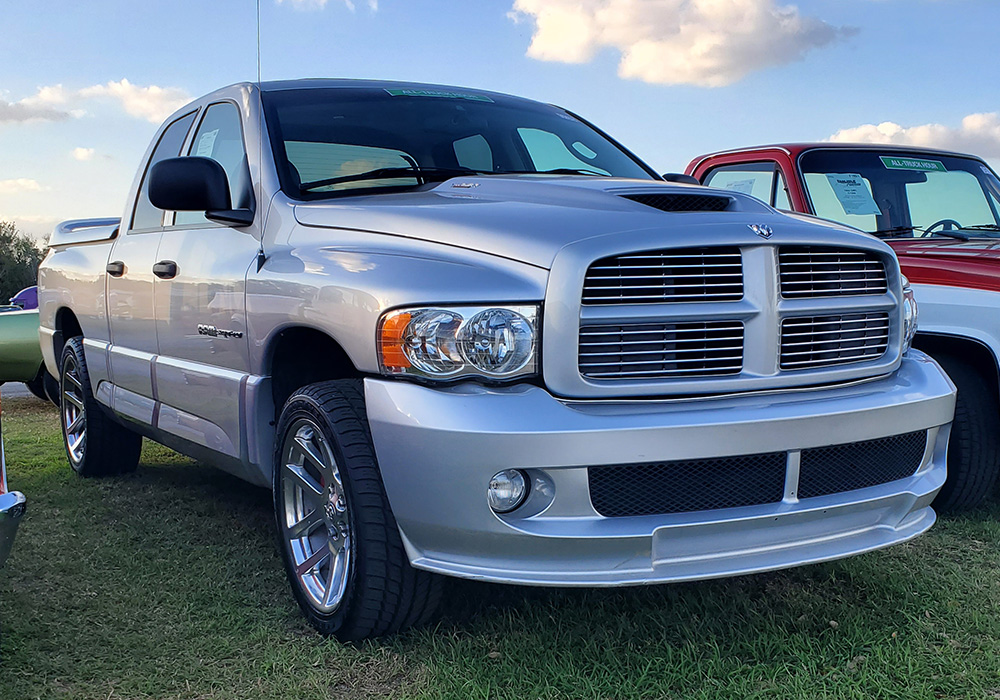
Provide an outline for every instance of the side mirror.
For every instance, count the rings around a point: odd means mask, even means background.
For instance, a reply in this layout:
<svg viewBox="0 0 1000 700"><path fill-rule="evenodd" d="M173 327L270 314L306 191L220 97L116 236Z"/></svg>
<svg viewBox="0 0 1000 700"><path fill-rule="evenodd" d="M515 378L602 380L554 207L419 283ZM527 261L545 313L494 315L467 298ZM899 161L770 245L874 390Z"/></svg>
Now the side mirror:
<svg viewBox="0 0 1000 700"><path fill-rule="evenodd" d="M210 158L194 156L163 159L150 168L148 193L150 201L157 208L176 211L194 211L205 212L206 218L228 225L246 226L253 222L253 212L248 209L232 209L228 178L222 165Z"/></svg>
<svg viewBox="0 0 1000 700"><path fill-rule="evenodd" d="M661 176L664 181L687 184L700 185L701 183L695 178L689 175L678 173L665 173Z"/></svg>

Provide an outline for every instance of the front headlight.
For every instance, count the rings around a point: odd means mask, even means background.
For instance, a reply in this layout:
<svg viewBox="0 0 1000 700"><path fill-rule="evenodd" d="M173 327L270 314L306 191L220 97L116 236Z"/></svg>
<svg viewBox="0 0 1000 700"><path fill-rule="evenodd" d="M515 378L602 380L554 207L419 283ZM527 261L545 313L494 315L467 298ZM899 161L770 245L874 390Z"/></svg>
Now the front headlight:
<svg viewBox="0 0 1000 700"><path fill-rule="evenodd" d="M494 380L506 380L534 375L538 372L538 333L539 311L538 306L467 307L463 306L399 309L385 313L379 322L378 339L379 360L383 374L449 380L458 378L477 377Z"/></svg>
<svg viewBox="0 0 1000 700"><path fill-rule="evenodd" d="M917 330L918 314L918 307L909 280L904 276L902 276L903 305L903 345L902 349L904 353L909 350Z"/></svg>

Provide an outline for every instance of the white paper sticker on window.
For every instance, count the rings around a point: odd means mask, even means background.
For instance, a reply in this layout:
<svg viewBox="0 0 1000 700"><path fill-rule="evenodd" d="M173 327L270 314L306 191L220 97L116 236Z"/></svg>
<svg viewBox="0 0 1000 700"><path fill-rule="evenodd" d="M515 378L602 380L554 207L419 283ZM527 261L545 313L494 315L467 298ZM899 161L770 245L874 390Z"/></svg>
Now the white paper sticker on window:
<svg viewBox="0 0 1000 700"><path fill-rule="evenodd" d="M203 133L199 139L195 156L211 157L214 149L214 145L220 129L215 129L215 130Z"/></svg>
<svg viewBox="0 0 1000 700"><path fill-rule="evenodd" d="M861 175L857 174L842 174L828 173L827 177L834 192L844 210L845 214L854 215L877 215L881 213Z"/></svg>
<svg viewBox="0 0 1000 700"><path fill-rule="evenodd" d="M726 189L749 195L752 195L755 182L754 178L730 182L725 188Z"/></svg>

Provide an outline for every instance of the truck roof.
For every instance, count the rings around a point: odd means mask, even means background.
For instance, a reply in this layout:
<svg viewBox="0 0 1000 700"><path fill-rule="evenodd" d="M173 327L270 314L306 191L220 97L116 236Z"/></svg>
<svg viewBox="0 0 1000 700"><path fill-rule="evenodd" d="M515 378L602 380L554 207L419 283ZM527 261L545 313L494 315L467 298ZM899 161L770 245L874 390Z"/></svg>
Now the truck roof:
<svg viewBox="0 0 1000 700"><path fill-rule="evenodd" d="M940 155L973 158L977 160L982 160L977 156L953 151L901 144L886 143L882 144L838 142L798 142L794 143L771 144L722 150L701 155L693 159L691 163L699 163L709 158L732 154L774 150L782 151L794 158L806 151L819 148L828 149L874 150L882 151L891 150L919 153L929 155Z"/></svg>

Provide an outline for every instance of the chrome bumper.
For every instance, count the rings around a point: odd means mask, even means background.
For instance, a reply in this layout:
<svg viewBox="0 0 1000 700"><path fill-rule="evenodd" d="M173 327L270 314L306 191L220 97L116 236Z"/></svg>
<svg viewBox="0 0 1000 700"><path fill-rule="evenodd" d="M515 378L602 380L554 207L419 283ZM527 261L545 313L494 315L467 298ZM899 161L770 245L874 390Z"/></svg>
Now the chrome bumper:
<svg viewBox="0 0 1000 700"><path fill-rule="evenodd" d="M409 557L414 567L467 578L528 585L611 586L713 578L783 568L849 556L907 540L927 530L936 521L930 503L944 482L948 435L954 411L955 387L928 357L912 351L894 375L865 383L833 388L693 400L613 402L563 402L538 387L487 388L469 385L437 390L401 381L366 380L367 411L384 484ZM920 466L912 476L880 485L800 500L789 489L781 502L718 510L620 517L601 517L591 503L587 467L786 452L790 471L800 450L900 435L927 429L927 446ZM493 473L511 467L529 470L533 491L523 506L508 515L495 515L486 504L486 488Z"/></svg>
<svg viewBox="0 0 1000 700"><path fill-rule="evenodd" d="M17 492L0 495L0 567L4 564L10 552L19 523L26 509L26 500L24 496Z"/></svg>

